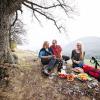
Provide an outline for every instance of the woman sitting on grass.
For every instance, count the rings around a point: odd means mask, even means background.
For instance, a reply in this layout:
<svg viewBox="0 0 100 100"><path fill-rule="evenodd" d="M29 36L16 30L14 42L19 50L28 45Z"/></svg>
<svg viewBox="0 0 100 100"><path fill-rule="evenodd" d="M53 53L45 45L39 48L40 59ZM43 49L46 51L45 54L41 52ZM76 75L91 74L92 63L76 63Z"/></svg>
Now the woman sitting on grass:
<svg viewBox="0 0 100 100"><path fill-rule="evenodd" d="M39 58L41 59L41 63L44 65L47 65L45 69L42 71L47 75L49 75L49 72L55 67L56 61L54 54L53 56L53 51L52 50L49 46L49 42L47 41L46 40L43 44L43 46L39 53Z"/></svg>
<svg viewBox="0 0 100 100"><path fill-rule="evenodd" d="M39 53L39 58L41 58L41 62L43 65L47 65L53 56L53 52L51 48L49 46L49 42L47 41L46 40L43 44L43 46Z"/></svg>
<svg viewBox="0 0 100 100"><path fill-rule="evenodd" d="M72 50L71 58L72 60L72 66L73 68L78 67L83 67L84 61L85 52L84 52L82 43L81 42L77 42L76 45L76 49Z"/></svg>

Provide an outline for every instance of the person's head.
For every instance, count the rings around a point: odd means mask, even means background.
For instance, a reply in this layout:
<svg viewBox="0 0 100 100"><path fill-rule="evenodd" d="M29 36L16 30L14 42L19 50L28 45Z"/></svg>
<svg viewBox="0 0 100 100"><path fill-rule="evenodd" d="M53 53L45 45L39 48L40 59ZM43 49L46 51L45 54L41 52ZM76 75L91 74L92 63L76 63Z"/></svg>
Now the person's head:
<svg viewBox="0 0 100 100"><path fill-rule="evenodd" d="M43 48L49 48L49 42L48 41L44 41L43 46Z"/></svg>
<svg viewBox="0 0 100 100"><path fill-rule="evenodd" d="M81 41L78 41L76 44L76 48L79 52L80 51L81 54L80 57L82 60L84 57L84 50L83 45Z"/></svg>
<svg viewBox="0 0 100 100"><path fill-rule="evenodd" d="M57 40L53 40L52 43L53 46L56 46L57 44Z"/></svg>
<svg viewBox="0 0 100 100"><path fill-rule="evenodd" d="M83 49L83 47L82 42L78 41L76 44L76 49L82 51Z"/></svg>

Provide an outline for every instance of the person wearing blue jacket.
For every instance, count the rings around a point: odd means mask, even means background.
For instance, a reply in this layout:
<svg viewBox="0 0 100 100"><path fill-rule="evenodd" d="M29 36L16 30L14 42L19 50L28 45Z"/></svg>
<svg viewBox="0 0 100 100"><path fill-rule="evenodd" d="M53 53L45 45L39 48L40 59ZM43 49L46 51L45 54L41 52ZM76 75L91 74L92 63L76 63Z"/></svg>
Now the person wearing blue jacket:
<svg viewBox="0 0 100 100"><path fill-rule="evenodd" d="M48 65L47 66L44 71L45 74L49 75L49 72L55 67L56 61L54 54L53 56L53 51L52 50L49 46L49 42L47 41L46 40L43 44L43 46L41 50L39 52L39 58L41 59L41 63L44 65Z"/></svg>
<svg viewBox="0 0 100 100"><path fill-rule="evenodd" d="M44 65L47 65L53 56L53 52L51 48L49 46L49 42L47 41L46 40L43 44L43 46L39 53L39 58L41 59L41 63Z"/></svg>

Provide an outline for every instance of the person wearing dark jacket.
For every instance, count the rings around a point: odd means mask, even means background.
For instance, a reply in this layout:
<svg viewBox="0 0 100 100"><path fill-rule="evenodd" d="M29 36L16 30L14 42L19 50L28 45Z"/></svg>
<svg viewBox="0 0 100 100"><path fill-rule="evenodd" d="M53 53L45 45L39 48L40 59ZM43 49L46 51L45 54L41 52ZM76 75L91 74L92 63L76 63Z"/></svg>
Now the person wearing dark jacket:
<svg viewBox="0 0 100 100"><path fill-rule="evenodd" d="M72 66L73 68L78 67L83 67L84 61L85 52L84 52L82 43L81 42L77 42L76 45L76 49L72 50L71 58L72 60Z"/></svg>

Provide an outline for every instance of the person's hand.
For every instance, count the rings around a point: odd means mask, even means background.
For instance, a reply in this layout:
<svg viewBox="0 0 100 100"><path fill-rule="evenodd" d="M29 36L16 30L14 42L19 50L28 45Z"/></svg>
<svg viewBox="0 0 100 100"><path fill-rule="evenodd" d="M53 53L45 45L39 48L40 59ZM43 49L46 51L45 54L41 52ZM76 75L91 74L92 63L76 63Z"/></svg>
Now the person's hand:
<svg viewBox="0 0 100 100"><path fill-rule="evenodd" d="M77 61L78 65L80 62L81 61Z"/></svg>
<svg viewBox="0 0 100 100"><path fill-rule="evenodd" d="M74 60L74 63L79 64L81 62L79 61Z"/></svg>
<svg viewBox="0 0 100 100"><path fill-rule="evenodd" d="M81 63L79 62L81 61L76 61L77 64Z"/></svg>
<svg viewBox="0 0 100 100"><path fill-rule="evenodd" d="M56 59L56 57L57 56L53 55L53 58Z"/></svg>
<svg viewBox="0 0 100 100"><path fill-rule="evenodd" d="M50 58L54 57L51 55L46 56L49 58Z"/></svg>

